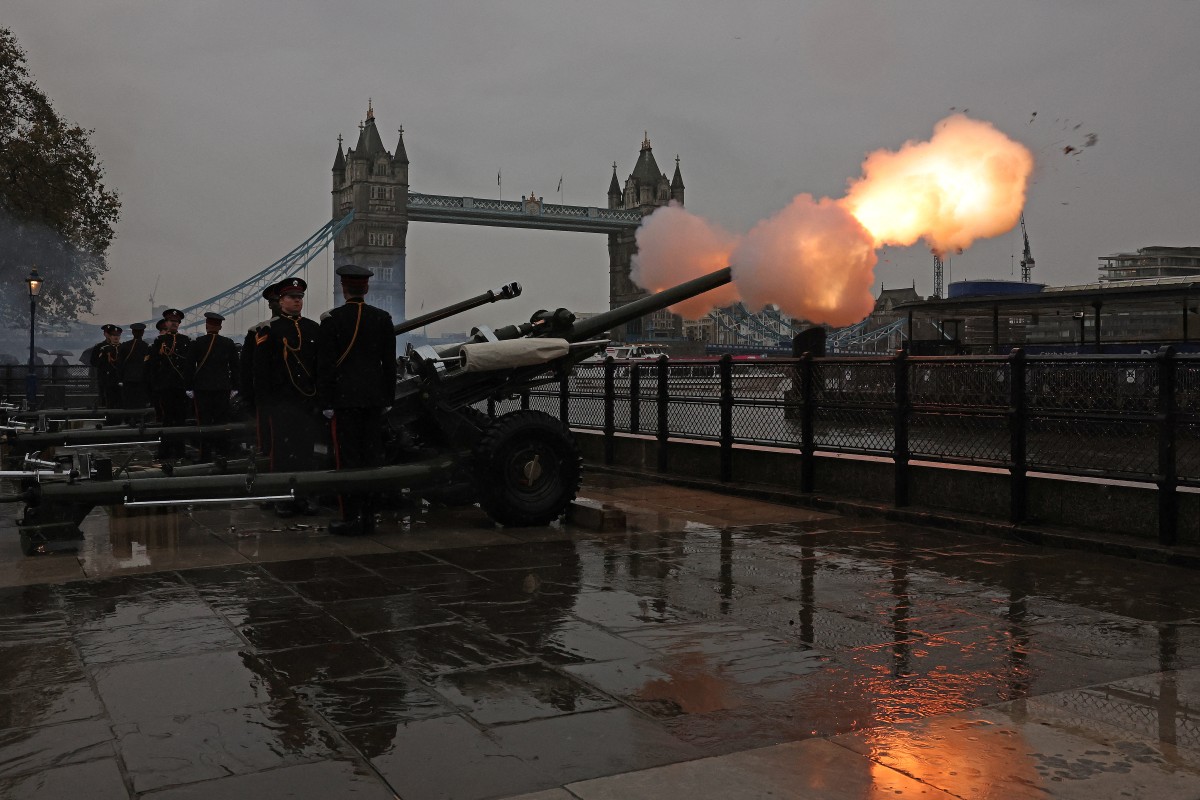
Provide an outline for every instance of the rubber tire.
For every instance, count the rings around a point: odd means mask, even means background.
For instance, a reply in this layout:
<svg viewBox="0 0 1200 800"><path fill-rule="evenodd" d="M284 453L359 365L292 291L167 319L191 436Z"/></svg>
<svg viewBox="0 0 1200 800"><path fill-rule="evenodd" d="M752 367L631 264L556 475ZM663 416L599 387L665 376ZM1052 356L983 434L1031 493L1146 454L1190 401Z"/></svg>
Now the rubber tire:
<svg viewBox="0 0 1200 800"><path fill-rule="evenodd" d="M545 526L563 515L578 492L582 475L582 461L578 447L568 428L557 419L541 411L524 410L511 412L496 419L486 430L475 450L473 461L480 505L492 520L507 527ZM532 488L524 484L523 470L533 455L537 457L542 472Z"/></svg>

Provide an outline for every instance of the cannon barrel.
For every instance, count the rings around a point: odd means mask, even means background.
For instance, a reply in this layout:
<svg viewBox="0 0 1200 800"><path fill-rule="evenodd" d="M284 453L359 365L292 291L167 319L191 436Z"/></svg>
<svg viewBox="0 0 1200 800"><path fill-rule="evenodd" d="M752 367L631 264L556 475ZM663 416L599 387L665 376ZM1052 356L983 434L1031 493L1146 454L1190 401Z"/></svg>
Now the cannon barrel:
<svg viewBox="0 0 1200 800"><path fill-rule="evenodd" d="M496 301L510 299L520 296L522 289L519 283L514 282L505 285L497 290L491 290L476 296L414 318L394 326L394 334L399 335L409 332L423 326Z"/></svg>
<svg viewBox="0 0 1200 800"><path fill-rule="evenodd" d="M152 408L130 408L126 409L90 408L44 408L46 409L19 411L9 411L7 416L11 419L32 420L43 418L54 420L96 419L110 417L129 417L152 416L156 411Z"/></svg>
<svg viewBox="0 0 1200 800"><path fill-rule="evenodd" d="M192 475L185 478L151 477L133 479L89 480L76 483L43 483L36 489L35 505L69 502L75 504L100 505L167 499L185 503L191 499L223 498L233 500L264 494L279 495L294 491L298 493L387 491L419 486L444 478L458 463L454 456L448 454L420 462L371 468L258 474L236 473L209 475Z"/></svg>
<svg viewBox="0 0 1200 800"><path fill-rule="evenodd" d="M91 445L110 445L135 442L142 443L164 439L247 436L254 430L250 423L228 423L224 425L155 427L118 427L68 430L54 433L42 432L23 434L10 434L6 446L9 456L38 451L51 447Z"/></svg>
<svg viewBox="0 0 1200 800"><path fill-rule="evenodd" d="M598 338L610 329L684 301L731 282L731 267L726 267L711 273L639 299L614 309L574 323L568 332L559 334L573 343Z"/></svg>

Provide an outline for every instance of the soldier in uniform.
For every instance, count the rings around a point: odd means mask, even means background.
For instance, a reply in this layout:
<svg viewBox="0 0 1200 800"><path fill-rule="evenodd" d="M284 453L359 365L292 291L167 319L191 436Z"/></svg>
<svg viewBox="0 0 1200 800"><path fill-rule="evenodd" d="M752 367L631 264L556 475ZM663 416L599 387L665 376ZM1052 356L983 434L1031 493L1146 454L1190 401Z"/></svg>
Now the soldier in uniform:
<svg viewBox="0 0 1200 800"><path fill-rule="evenodd" d="M151 387L161 418L162 425L166 427L181 426L186 423L188 410L187 389L190 383L190 363L188 357L191 341L189 337L178 333L179 324L183 318L183 313L177 309L167 309L163 315L163 331L151 345L145 361L150 380ZM160 442L159 459L181 458L184 454L184 445L181 439Z"/></svg>
<svg viewBox="0 0 1200 800"><path fill-rule="evenodd" d="M98 406L104 408L119 408L121 401L120 376L118 370L118 347L122 330L118 325L106 324L102 326L105 340L92 348L90 364L95 370L98 388Z"/></svg>
<svg viewBox="0 0 1200 800"><path fill-rule="evenodd" d="M313 469L314 451L319 430L316 391L318 323L301 315L307 284L302 278L286 278L278 284L281 314L257 331L254 349L254 395L257 403L264 403L270 408L270 428L269 447L271 471L292 471ZM276 505L276 512L281 516L310 511L307 498L297 498L294 503Z"/></svg>
<svg viewBox="0 0 1200 800"><path fill-rule="evenodd" d="M279 294L277 284L272 284L263 289L262 298L267 301L270 313L267 319L257 323L248 330L240 354L240 379L239 383L242 397L254 415L256 427L257 452L269 456L269 408L254 394L254 356L257 333L279 315Z"/></svg>
<svg viewBox="0 0 1200 800"><path fill-rule="evenodd" d="M146 324L139 322L131 325L132 339L121 343L117 350L117 367L121 384L121 403L123 408L134 409L146 408L149 403L149 395L146 380L145 358L148 354L149 346L143 339ZM140 418L131 418L130 422L137 422Z"/></svg>
<svg viewBox="0 0 1200 800"><path fill-rule="evenodd" d="M204 313L206 336L193 342L189 354L191 379L187 394L194 404L195 417L198 425L216 425L228 423L231 417L230 401L238 394L240 367L236 346L231 338L219 335L224 318L221 314L210 311ZM215 451L221 455L226 455L227 444L223 439L215 448L211 437L202 437L200 443L200 462L210 462Z"/></svg>
<svg viewBox="0 0 1200 800"><path fill-rule="evenodd" d="M396 340L392 319L386 311L364 303L372 271L356 265L345 265L338 268L345 304L321 315L318 366L318 395L324 416L330 420L337 469L380 466L383 460L382 432L384 411L393 403L396 380ZM367 534L374 531L374 513L368 496L340 495L339 500L342 520L331 523L329 532L341 535Z"/></svg>

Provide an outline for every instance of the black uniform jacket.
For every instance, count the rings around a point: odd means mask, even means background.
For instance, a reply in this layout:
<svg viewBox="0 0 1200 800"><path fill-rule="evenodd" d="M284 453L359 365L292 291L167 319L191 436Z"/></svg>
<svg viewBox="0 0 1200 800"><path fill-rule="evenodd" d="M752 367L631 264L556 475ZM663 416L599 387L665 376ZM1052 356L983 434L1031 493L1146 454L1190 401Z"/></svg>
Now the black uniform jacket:
<svg viewBox="0 0 1200 800"><path fill-rule="evenodd" d="M391 406L394 400L396 379L396 340L392 318L386 311L359 301L348 302L323 314L320 322L319 389L320 406L325 409L382 407Z"/></svg>
<svg viewBox="0 0 1200 800"><path fill-rule="evenodd" d="M316 406L317 345L319 325L310 318L279 316L259 327L256 334L253 357L254 369L253 389L256 402L277 403L307 403Z"/></svg>
<svg viewBox="0 0 1200 800"><path fill-rule="evenodd" d="M117 367L121 380L126 383L139 383L147 381L145 360L149 350L149 344L141 339L131 339L119 343L117 350Z"/></svg>
<svg viewBox="0 0 1200 800"><path fill-rule="evenodd" d="M91 364L96 370L97 379L106 383L115 383L120 380L117 369L117 346L106 341L92 347Z"/></svg>
<svg viewBox="0 0 1200 800"><path fill-rule="evenodd" d="M172 389L185 390L190 384L190 372L191 366L188 357L191 341L189 337L183 334L164 334L158 336L151 345L145 359L148 372L149 383L157 390Z"/></svg>
<svg viewBox="0 0 1200 800"><path fill-rule="evenodd" d="M239 388L240 372L237 349L232 339L218 334L208 334L195 340L189 351L192 379L191 388L198 391L217 391L228 392Z"/></svg>

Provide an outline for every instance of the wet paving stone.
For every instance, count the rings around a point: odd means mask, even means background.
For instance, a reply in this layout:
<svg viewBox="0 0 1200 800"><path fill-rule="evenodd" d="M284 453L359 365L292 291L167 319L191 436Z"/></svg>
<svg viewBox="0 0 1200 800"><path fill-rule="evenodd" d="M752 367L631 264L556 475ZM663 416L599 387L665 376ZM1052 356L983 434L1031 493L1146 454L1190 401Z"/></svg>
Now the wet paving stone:
<svg viewBox="0 0 1200 800"><path fill-rule="evenodd" d="M256 656L238 652L220 652L173 658L104 665L93 670L97 689L110 717L116 722L135 721L160 717L166 709L175 714L191 714L268 702L275 697L288 696L289 692Z"/></svg>
<svg viewBox="0 0 1200 800"><path fill-rule="evenodd" d="M443 563L427 553L420 551L394 551L383 553L373 553L348 556L349 560L375 571L386 569L394 569L410 567L435 566Z"/></svg>
<svg viewBox="0 0 1200 800"><path fill-rule="evenodd" d="M77 640L80 652L86 664L93 665L148 659L155 659L222 650L232 650L242 647L243 643L225 621L214 614L207 617L190 618L162 623L126 626L79 633Z"/></svg>
<svg viewBox="0 0 1200 800"><path fill-rule="evenodd" d="M1039 742L1029 774L1018 757L1012 765L1039 797L1103 797L1111 784L1134 796L1178 797L1200 756L1192 719L1200 712L1200 590L1193 573L1096 557L893 523L831 519L795 525L774 524L626 535L552 532L558 539L511 544L519 532L480 531L486 547L454 547L473 533L465 528L435 550L321 557L313 560L224 566L0 591L0 796L38 796L38 785L71 787L94 768L96 797L118 764L146 800L295 794L301 796L501 797L556 789L566 783L813 737L851 736L831 747L848 757L811 763L893 774L899 747L919 747L913 768L940 758L945 766L1000 770L1005 741ZM935 774L926 794L951 791L967 800L1020 797L1027 784L999 777L975 786ZM849 739L879 730L908 731L871 756L849 752ZM987 759L974 754L975 736L988 741ZM942 731L933 721L953 718L955 727Z"/></svg>
<svg viewBox="0 0 1200 800"><path fill-rule="evenodd" d="M454 616L431 601L415 594L410 593L383 597L330 603L323 606L325 612L355 633L362 634L440 624L457 620Z"/></svg>
<svg viewBox="0 0 1200 800"><path fill-rule="evenodd" d="M160 591L178 590L185 587L181 578L175 573L166 572L146 575L134 575L67 583L58 588L64 602L69 605L90 600L126 597Z"/></svg>
<svg viewBox="0 0 1200 800"><path fill-rule="evenodd" d="M0 693L0 730L37 727L92 718L102 714L104 710L91 684L83 680L70 683L59 683L53 684L39 683L14 691Z"/></svg>
<svg viewBox="0 0 1200 800"><path fill-rule="evenodd" d="M394 800L395 794L368 768L351 760L326 760L206 781L158 791L148 796L154 800L211 800L215 798L227 798L239 800L257 798L321 798L352 797L356 800Z"/></svg>
<svg viewBox="0 0 1200 800"><path fill-rule="evenodd" d="M495 725L583 712L612 707L615 703L588 686L543 665L534 663L498 667L486 670L452 673L439 677L432 685L437 692L462 709L472 718L483 725Z"/></svg>
<svg viewBox="0 0 1200 800"><path fill-rule="evenodd" d="M83 665L72 642L68 640L56 640L46 641L32 640L0 645L0 691L9 691L24 687L77 681L85 676Z"/></svg>
<svg viewBox="0 0 1200 800"><path fill-rule="evenodd" d="M503 726L491 733L504 749L553 776L562 784L697 758L704 754L701 750L672 736L660 726L625 708L615 708Z"/></svg>
<svg viewBox="0 0 1200 800"><path fill-rule="evenodd" d="M356 729L345 734L350 743L367 758L395 792L406 800L478 800L519 795L560 785L557 778L505 749L491 737L458 715L405 723L397 723Z"/></svg>
<svg viewBox="0 0 1200 800"><path fill-rule="evenodd" d="M405 590L386 578L367 573L360 577L340 579L336 578L322 579L293 583L292 586L299 595L318 603L325 603L368 598L385 597Z"/></svg>
<svg viewBox="0 0 1200 800"><path fill-rule="evenodd" d="M73 623L80 630L90 632L132 626L170 623L199 618L215 617L215 611L191 589L181 588L109 599L96 599L71 603L69 609Z"/></svg>
<svg viewBox="0 0 1200 800"><path fill-rule="evenodd" d="M688 621L698 615L676 606L667 598L641 595L623 591L602 591L581 592L576 598L572 611L579 618L613 630L622 630L655 625Z"/></svg>
<svg viewBox="0 0 1200 800"><path fill-rule="evenodd" d="M44 611L17 616L0 616L0 642L11 643L30 641L43 641L69 638L71 631L67 617L62 611Z"/></svg>
<svg viewBox="0 0 1200 800"><path fill-rule="evenodd" d="M189 570L179 573L182 579L194 588L200 597L215 604L233 601L243 601L291 596L293 591L278 579L256 566L239 566Z"/></svg>
<svg viewBox="0 0 1200 800"><path fill-rule="evenodd" d="M553 541L514 545L503 545L473 548L456 548L439 554L440 559L472 571L509 570L542 567L557 567L578 561L579 555L572 541Z"/></svg>
<svg viewBox="0 0 1200 800"><path fill-rule="evenodd" d="M475 574L451 564L440 562L427 565L407 565L395 567L372 567L375 572L391 581L399 587L408 590L436 594L444 589L451 589L456 586L472 582L490 583Z"/></svg>
<svg viewBox="0 0 1200 800"><path fill-rule="evenodd" d="M415 679L399 672L387 672L297 687L295 694L339 730L396 722L411 721L455 713L455 709L446 705Z"/></svg>
<svg viewBox="0 0 1200 800"><path fill-rule="evenodd" d="M294 686L352 677L390 670L396 665L361 642L355 641L343 643L332 643L259 654L257 659L289 686Z"/></svg>
<svg viewBox="0 0 1200 800"><path fill-rule="evenodd" d="M483 630L464 624L447 624L406 630L386 632L369 635L365 639L371 646L424 680L431 680L440 673L456 670L489 666L531 659L530 655Z"/></svg>
<svg viewBox="0 0 1200 800"><path fill-rule="evenodd" d="M875 728L833 740L885 766L900 769L925 784L963 798L1005 798L1196 797L1200 779L1196 757L1106 725L1040 705L1019 702L1004 707L930 718L895 727Z"/></svg>
<svg viewBox="0 0 1200 800"><path fill-rule="evenodd" d="M360 578L369 575L369 570L349 559L336 557L278 562L263 564L262 568L277 579L288 583L341 578Z"/></svg>
<svg viewBox="0 0 1200 800"><path fill-rule="evenodd" d="M213 609L235 626L291 621L309 617L318 617L324 614L321 608L308 600L289 593L288 596L260 599L243 599L227 598L213 602Z"/></svg>
<svg viewBox="0 0 1200 800"><path fill-rule="evenodd" d="M91 720L31 729L12 730L0 732L0 776L7 778L44 772L58 767L115 757L114 737L108 720Z"/></svg>
<svg viewBox="0 0 1200 800"><path fill-rule="evenodd" d="M85 797L89 800L127 800L129 796L120 770L114 758L49 769L32 775L13 778L0 777L0 796L10 800L41 800L45 798L80 798Z"/></svg>
<svg viewBox="0 0 1200 800"><path fill-rule="evenodd" d="M508 638L546 663L557 665L649 657L650 651L638 643L603 630L591 624L571 618L562 618L554 623L536 627L532 631L509 634Z"/></svg>
<svg viewBox="0 0 1200 800"><path fill-rule="evenodd" d="M116 725L115 730L126 767L136 792L141 792L232 775L248 774L289 765L332 758L337 754L337 741L332 735L315 726L304 707L294 700L283 700L261 705L182 715L177 714Z"/></svg>
<svg viewBox="0 0 1200 800"><path fill-rule="evenodd" d="M62 607L62 599L57 588L46 584L28 586L6 587L0 588L0 617L6 618L15 616L34 615L57 611Z"/></svg>
<svg viewBox="0 0 1200 800"><path fill-rule="evenodd" d="M342 624L326 616L304 616L292 620L260 624L250 624L239 627L239 633L255 648L260 651L281 650L319 644L350 641L353 637L350 631Z"/></svg>

